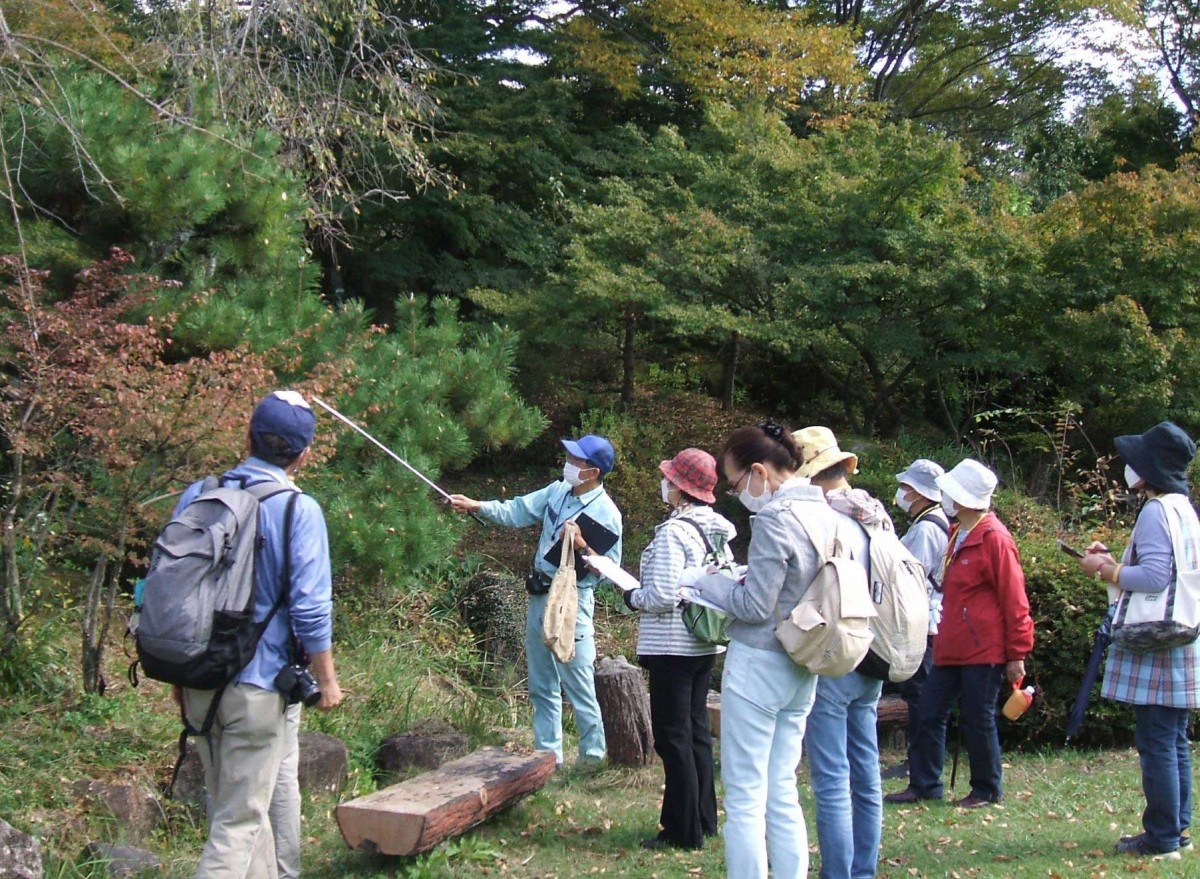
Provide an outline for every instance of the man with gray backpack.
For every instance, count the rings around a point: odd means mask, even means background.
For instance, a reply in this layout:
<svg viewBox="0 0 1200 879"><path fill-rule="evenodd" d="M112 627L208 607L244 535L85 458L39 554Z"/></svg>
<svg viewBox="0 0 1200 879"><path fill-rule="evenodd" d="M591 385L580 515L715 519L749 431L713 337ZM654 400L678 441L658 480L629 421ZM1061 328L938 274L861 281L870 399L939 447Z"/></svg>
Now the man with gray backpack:
<svg viewBox="0 0 1200 879"><path fill-rule="evenodd" d="M209 833L195 877L277 877L273 835L268 813L287 739L288 705L300 702L328 711L343 700L332 658L332 599L330 557L324 516L317 502L297 489L291 478L307 459L316 417L303 397L295 391L274 391L259 403L250 418L247 459L218 478L210 477L185 489L171 520L157 540L146 579L137 638L138 658L147 676L175 685L185 725L184 735L203 735L200 752L208 795Z"/></svg>

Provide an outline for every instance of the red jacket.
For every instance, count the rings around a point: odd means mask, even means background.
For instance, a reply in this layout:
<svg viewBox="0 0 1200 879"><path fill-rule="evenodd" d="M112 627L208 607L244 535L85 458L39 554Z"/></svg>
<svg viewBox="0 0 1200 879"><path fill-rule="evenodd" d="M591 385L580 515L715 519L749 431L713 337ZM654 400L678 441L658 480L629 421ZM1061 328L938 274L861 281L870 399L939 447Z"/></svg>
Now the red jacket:
<svg viewBox="0 0 1200 879"><path fill-rule="evenodd" d="M943 579L943 610L938 632L934 637L934 663L945 666L999 664L1024 659L1034 645L1034 626L1025 589L1025 581L1016 546L1009 532L993 512L989 511L966 536L961 547L955 550L958 528L952 530L947 550L949 556Z"/></svg>

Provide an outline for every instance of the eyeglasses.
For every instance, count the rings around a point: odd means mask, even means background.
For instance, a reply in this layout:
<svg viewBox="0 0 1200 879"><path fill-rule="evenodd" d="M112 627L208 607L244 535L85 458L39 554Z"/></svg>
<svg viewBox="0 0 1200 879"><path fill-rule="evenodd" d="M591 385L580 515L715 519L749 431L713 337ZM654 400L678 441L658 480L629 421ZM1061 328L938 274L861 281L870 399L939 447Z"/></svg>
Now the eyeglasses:
<svg viewBox="0 0 1200 879"><path fill-rule="evenodd" d="M740 493L739 486L743 481L745 479L753 473L752 469L748 469L735 481L731 483L731 487L727 490L726 494L731 497L737 497Z"/></svg>

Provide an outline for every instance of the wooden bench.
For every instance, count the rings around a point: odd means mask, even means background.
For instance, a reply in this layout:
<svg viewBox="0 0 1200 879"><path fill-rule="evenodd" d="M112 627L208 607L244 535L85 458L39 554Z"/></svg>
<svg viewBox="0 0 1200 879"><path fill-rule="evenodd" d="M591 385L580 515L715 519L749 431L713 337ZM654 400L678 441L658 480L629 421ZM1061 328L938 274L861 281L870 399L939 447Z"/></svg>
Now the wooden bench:
<svg viewBox="0 0 1200 879"><path fill-rule="evenodd" d="M552 751L515 752L490 746L401 783L339 805L336 814L343 837L352 849L395 855L418 854L429 850L445 839L458 835L487 819L492 814L544 786L555 771L556 757Z"/></svg>
<svg viewBox="0 0 1200 879"><path fill-rule="evenodd" d="M886 743L892 747L903 748L907 736L908 708L907 704L899 695L889 695L881 697L878 707L877 729L881 748ZM707 707L711 730L714 736L720 736L721 706L721 693L712 690L707 697Z"/></svg>

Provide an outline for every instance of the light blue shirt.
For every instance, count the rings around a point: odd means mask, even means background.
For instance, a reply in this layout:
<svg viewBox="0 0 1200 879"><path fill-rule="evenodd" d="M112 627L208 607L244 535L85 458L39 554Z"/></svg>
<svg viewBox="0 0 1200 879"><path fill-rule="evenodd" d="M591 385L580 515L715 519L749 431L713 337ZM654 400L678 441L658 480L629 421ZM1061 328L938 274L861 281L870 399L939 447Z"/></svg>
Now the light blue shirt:
<svg viewBox="0 0 1200 879"><path fill-rule="evenodd" d="M324 517L317 500L302 493L297 499L293 510L290 546L291 582L288 600L276 613L265 631L252 660L238 677L236 681L274 691L274 678L289 660L290 634L292 630L309 655L332 649L332 593L329 545ZM264 620L278 599L282 584L284 515L291 492L283 492L266 500L259 510L259 534L264 540L256 562L255 621ZM223 475L226 479L245 480L247 485L263 482L276 482L283 486L294 485L283 470L257 458L251 457ZM197 482L186 488L175 510L176 515L200 493L202 482Z"/></svg>
<svg viewBox="0 0 1200 879"><path fill-rule="evenodd" d="M563 524L584 512L598 524L617 534L617 542L603 555L620 564L622 545L622 515L602 486L578 496L571 494L571 486L560 479L537 491L506 501L486 501L481 504L478 513L493 522L510 527L526 527L541 522L542 529L534 562L534 569L552 578L557 569L557 564L546 561L544 557L561 535ZM578 582L579 588L592 588L600 579L595 573L580 571Z"/></svg>
<svg viewBox="0 0 1200 879"><path fill-rule="evenodd" d="M943 571L943 563L948 543L948 529L942 528L943 519L934 519L938 512L923 512L911 525L901 540L904 545L923 566L934 588L940 590Z"/></svg>

